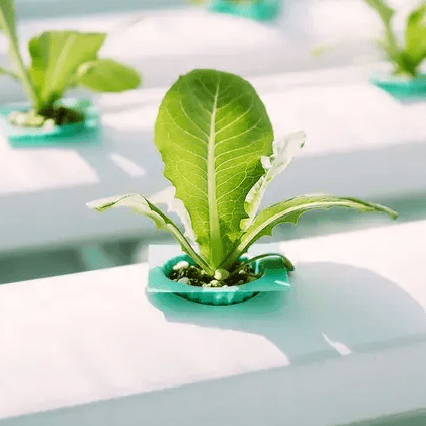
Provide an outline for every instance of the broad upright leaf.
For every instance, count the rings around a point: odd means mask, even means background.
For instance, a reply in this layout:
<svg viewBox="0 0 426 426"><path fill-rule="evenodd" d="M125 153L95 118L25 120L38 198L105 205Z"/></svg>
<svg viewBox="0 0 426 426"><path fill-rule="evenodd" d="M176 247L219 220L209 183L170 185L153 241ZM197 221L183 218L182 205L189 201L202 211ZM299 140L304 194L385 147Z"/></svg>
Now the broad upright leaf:
<svg viewBox="0 0 426 426"><path fill-rule="evenodd" d="M426 55L426 4L424 1L420 6L411 13L408 18L405 36L406 38L406 47L405 52L414 68L415 68L425 59Z"/></svg>
<svg viewBox="0 0 426 426"><path fill-rule="evenodd" d="M378 204L366 202L352 197L342 197L330 195L301 195L272 205L260 211L253 224L242 237L236 249L221 267L225 269L229 268L237 259L244 252L256 241L263 236L272 235L272 231L275 226L282 223L289 223L296 224L303 213L312 209L338 207L344 207L356 209L362 212L385 212L395 220L398 214L394 211L384 206Z"/></svg>
<svg viewBox="0 0 426 426"><path fill-rule="evenodd" d="M87 203L87 206L96 210L102 212L111 208L124 206L132 208L136 212L152 219L156 225L158 229L168 231L173 235L180 245L183 251L187 254L202 267L206 269L208 272L212 272L202 258L199 257L185 238L179 229L172 220L167 217L161 210L140 194L128 194L126 195L114 196L96 200Z"/></svg>
<svg viewBox="0 0 426 426"><path fill-rule="evenodd" d="M13 37L16 41L16 22L15 13L14 0L0 0L0 30L4 32L8 37Z"/></svg>
<svg viewBox="0 0 426 426"><path fill-rule="evenodd" d="M104 33L83 33L76 31L50 31L33 38L30 42L29 47L32 63L29 71L34 83L39 89L39 95L44 103L49 103L62 97L64 91L69 85L78 67L83 63L96 59L97 53L103 43L106 36Z"/></svg>
<svg viewBox="0 0 426 426"><path fill-rule="evenodd" d="M234 246L241 233L240 228L241 220L247 218L244 203L248 193L264 172L261 162L261 157L270 155L272 151L273 131L265 107L253 88L248 82L233 74L212 70L194 70L178 79L166 94L160 107L155 126L155 143L161 154L165 167L164 174L176 188L176 197L182 200L189 214L194 232L202 254L214 268L220 264Z"/></svg>
<svg viewBox="0 0 426 426"><path fill-rule="evenodd" d="M121 64L111 59L98 59L96 60L87 62L81 65L77 71L76 80L77 83L91 90L99 92L120 92L126 90L134 89L140 85L141 81L140 75L135 69Z"/></svg>
<svg viewBox="0 0 426 426"><path fill-rule="evenodd" d="M296 154L304 145L306 136L304 132L296 132L298 133L293 133L284 138L273 143L273 152L270 157L262 157L262 164L266 172L253 187L248 194L246 199L245 206L249 218L242 221L242 229L245 230L252 224L268 184L279 174L286 168Z"/></svg>

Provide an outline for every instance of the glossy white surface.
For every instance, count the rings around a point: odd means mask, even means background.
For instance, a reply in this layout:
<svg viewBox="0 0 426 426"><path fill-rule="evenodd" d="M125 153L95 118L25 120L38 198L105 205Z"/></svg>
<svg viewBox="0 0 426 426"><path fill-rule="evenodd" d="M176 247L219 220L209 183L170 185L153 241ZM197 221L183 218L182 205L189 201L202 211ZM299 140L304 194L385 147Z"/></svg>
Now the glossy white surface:
<svg viewBox="0 0 426 426"><path fill-rule="evenodd" d="M282 245L286 255L296 263L296 272L291 276L292 292L287 302L275 296L260 295L242 304L228 307L212 307L193 304L173 295L147 299L145 293L147 265L143 264L4 285L0 287L0 418L105 400L109 401L15 419L0 421L1 425L122 425L138 425L142 419L156 425L168 424L172 420L192 425L215 420L219 424L243 424L248 419L286 422L293 425L305 425L314 419L317 426L329 426L425 407L426 375L424 366L426 326L426 288L422 269L426 259L426 222L422 221L331 236L288 242Z"/></svg>

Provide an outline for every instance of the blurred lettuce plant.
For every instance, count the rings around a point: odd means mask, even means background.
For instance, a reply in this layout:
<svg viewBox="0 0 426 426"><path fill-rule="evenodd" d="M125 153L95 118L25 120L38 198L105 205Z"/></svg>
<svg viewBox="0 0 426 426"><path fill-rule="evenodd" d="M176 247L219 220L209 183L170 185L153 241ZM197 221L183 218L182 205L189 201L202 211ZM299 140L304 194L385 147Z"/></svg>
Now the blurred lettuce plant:
<svg viewBox="0 0 426 426"><path fill-rule="evenodd" d="M141 78L137 70L110 59L100 59L97 55L106 37L106 33L86 33L75 31L47 31L30 39L28 47L31 60L30 66L26 67L19 50L19 43L16 28L16 20L14 0L0 0L0 31L8 38L10 60L15 65L15 70L0 68L0 74L5 74L20 82L26 95L32 106L31 110L23 113L17 112L11 114L10 119L16 125L38 127L43 125L46 120L52 120L59 125L79 121L83 118L81 112L77 109L66 108L59 103L66 90L80 86L96 92L120 92L138 87L141 82Z"/></svg>
<svg viewBox="0 0 426 426"><path fill-rule="evenodd" d="M418 74L418 70L421 64L426 57L426 2L421 2L408 16L406 26L404 33L405 43L401 42L396 35L392 26L392 19L396 11L390 7L384 0L364 0L364 2L376 11L382 20L384 27L384 38L379 41L379 45L385 53L387 58L394 66L393 75L414 77Z"/></svg>

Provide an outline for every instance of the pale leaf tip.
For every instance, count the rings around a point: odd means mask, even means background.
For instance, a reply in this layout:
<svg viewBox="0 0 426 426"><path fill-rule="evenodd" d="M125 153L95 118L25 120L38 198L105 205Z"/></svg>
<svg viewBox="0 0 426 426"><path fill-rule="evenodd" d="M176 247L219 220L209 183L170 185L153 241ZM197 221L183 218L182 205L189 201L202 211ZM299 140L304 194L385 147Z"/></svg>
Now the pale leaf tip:
<svg viewBox="0 0 426 426"><path fill-rule="evenodd" d="M109 197L93 200L86 203L86 206L97 211L101 212L117 204L117 202L124 198L128 197L126 196L111 196L113 197Z"/></svg>
<svg viewBox="0 0 426 426"><path fill-rule="evenodd" d="M399 213L391 209L390 208L388 213L394 221L395 220L398 218L399 214Z"/></svg>
<svg viewBox="0 0 426 426"><path fill-rule="evenodd" d="M307 135L304 131L296 131L298 132L293 132L287 135L284 139L284 140L287 144L291 144L292 146L297 147L300 149L304 147Z"/></svg>
<svg viewBox="0 0 426 426"><path fill-rule="evenodd" d="M87 202L84 204L88 207L94 209L92 208L96 208L97 204L97 200L93 200L88 202Z"/></svg>
<svg viewBox="0 0 426 426"><path fill-rule="evenodd" d="M377 208L390 216L390 218L394 220L398 218L399 214L398 212L388 207L379 204L375 206L379 207Z"/></svg>
<svg viewBox="0 0 426 426"><path fill-rule="evenodd" d="M88 208L99 211L102 211L102 207L105 203L104 201L100 200L94 200L87 202L86 205Z"/></svg>

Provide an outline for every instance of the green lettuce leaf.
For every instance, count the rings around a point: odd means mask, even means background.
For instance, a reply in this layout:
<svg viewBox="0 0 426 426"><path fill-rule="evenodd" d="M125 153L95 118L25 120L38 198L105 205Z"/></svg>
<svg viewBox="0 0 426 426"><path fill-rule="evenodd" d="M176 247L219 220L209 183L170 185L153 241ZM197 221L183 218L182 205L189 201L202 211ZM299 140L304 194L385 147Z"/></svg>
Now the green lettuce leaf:
<svg viewBox="0 0 426 426"><path fill-rule="evenodd" d="M245 208L248 214L249 218L242 221L242 229L245 231L253 222L266 189L269 183L280 173L285 169L300 149L304 146L306 135L302 132L297 132L289 135L283 139L273 142L273 152L270 157L262 157L262 164L265 170L265 173L251 189L247 196L245 204Z"/></svg>
<svg viewBox="0 0 426 426"><path fill-rule="evenodd" d="M241 238L238 245L234 251L220 267L226 269L233 265L240 255L246 252L249 247L260 238L264 236L272 235L272 231L275 226L282 223L291 223L296 225L300 217L308 210L321 208L325 209L333 207L343 207L356 209L362 212L383 212L389 214L394 220L399 215L391 209L381 205L364 201L350 197L342 197L330 195L301 195L272 205L260 211L252 225Z"/></svg>
<svg viewBox="0 0 426 426"><path fill-rule="evenodd" d="M179 243L183 251L189 255L194 261L209 273L213 272L206 263L194 250L175 223L157 207L144 197L138 194L129 194L125 195L114 196L96 200L87 203L87 206L99 212L102 212L111 208L124 206L132 208L136 212L153 220L158 229L170 232Z"/></svg>
<svg viewBox="0 0 426 426"><path fill-rule="evenodd" d="M397 72L400 72L406 68L404 56L399 45L397 38L392 28L392 19L395 13L394 9L388 6L384 0L364 0L364 2L376 11L379 15L383 23L385 31L385 36L383 40L379 40L378 44L384 51L388 59L394 63Z"/></svg>
<svg viewBox="0 0 426 426"><path fill-rule="evenodd" d="M384 2L386 1L380 0L364 0L364 2L372 8L375 9L385 24L389 24L394 15L395 11Z"/></svg>
<svg viewBox="0 0 426 426"><path fill-rule="evenodd" d="M16 40L17 39L16 32L16 23L15 13L14 0L0 0L0 30L5 33L8 37L12 37Z"/></svg>
<svg viewBox="0 0 426 426"><path fill-rule="evenodd" d="M408 16L406 31L405 33L406 41L405 53L415 73L415 70L426 57L426 3L424 2Z"/></svg>
<svg viewBox="0 0 426 426"><path fill-rule="evenodd" d="M139 72L132 68L121 64L111 59L98 59L93 61L87 62L81 65L78 70L75 79L76 83L94 91L101 92L119 92L136 88L140 85L141 81Z"/></svg>
<svg viewBox="0 0 426 426"><path fill-rule="evenodd" d="M194 232L202 254L213 269L225 259L234 246L241 233L240 225L242 220L248 217L244 205L248 192L264 173L261 163L261 156L269 156L272 152L273 130L265 107L253 88L247 81L235 75L215 70L194 70L179 78L166 94L160 107L155 126L155 143L161 154L165 167L164 174L176 188L176 197L182 200L189 214Z"/></svg>
<svg viewBox="0 0 426 426"><path fill-rule="evenodd" d="M35 37L30 40L28 44L28 48L32 61L31 66L27 69L32 82L34 89L36 92L38 97L40 97L41 91L43 84L45 76L44 62L43 60L38 41L38 37Z"/></svg>
<svg viewBox="0 0 426 426"><path fill-rule="evenodd" d="M9 44L8 49L10 58L15 66L15 72L10 71L5 73L11 77L20 81L23 89L26 95L33 105L38 105L38 100L36 92L32 84L31 80L19 51L19 44L16 29L15 5L13 0L0 0L0 31L2 31L8 39Z"/></svg>

